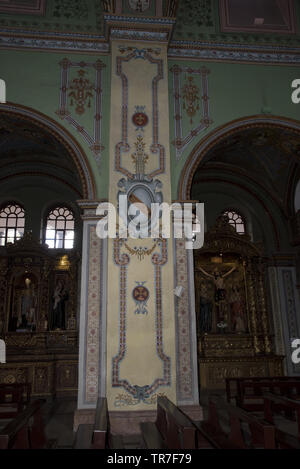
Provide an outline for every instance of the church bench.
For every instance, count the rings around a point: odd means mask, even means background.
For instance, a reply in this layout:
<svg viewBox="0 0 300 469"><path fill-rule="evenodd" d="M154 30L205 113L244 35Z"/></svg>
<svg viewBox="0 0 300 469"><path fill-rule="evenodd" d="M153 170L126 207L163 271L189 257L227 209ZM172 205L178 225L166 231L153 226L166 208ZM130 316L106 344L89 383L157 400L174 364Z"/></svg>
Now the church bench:
<svg viewBox="0 0 300 469"><path fill-rule="evenodd" d="M300 382L300 377L284 377L255 377L249 378L251 377L233 378L226 378L226 395L228 403L237 398L241 401L242 393L244 389L241 385L243 382L247 382L249 386L251 382L256 383L266 382L275 383L284 383L293 382L295 383Z"/></svg>
<svg viewBox="0 0 300 469"><path fill-rule="evenodd" d="M105 398L99 397L97 401L97 405L93 429L92 441L91 448L98 449L104 449L108 447L109 441L109 417L107 403L107 399Z"/></svg>
<svg viewBox="0 0 300 469"><path fill-rule="evenodd" d="M163 438L168 449L196 449L196 428L190 419L174 404L167 398L159 396L157 402L157 414L156 425Z"/></svg>
<svg viewBox="0 0 300 469"><path fill-rule="evenodd" d="M140 424L143 440L146 448L153 449L195 449L199 447L204 448L212 448L213 446L202 430L197 428L193 421L188 417L173 403L167 397L158 397L157 402L157 417L155 423L151 422L144 422Z"/></svg>
<svg viewBox="0 0 300 469"><path fill-rule="evenodd" d="M206 432L220 449L251 449L255 448L276 449L275 432L275 427L271 424L236 406L222 402L217 403L216 401L210 400L209 405L209 414L207 420L198 424L200 428ZM228 432L221 427L220 421L221 419L219 413L221 409L226 412L228 419ZM244 431L246 426L248 431Z"/></svg>
<svg viewBox="0 0 300 469"><path fill-rule="evenodd" d="M145 448L152 449L158 449L162 450L167 448L166 444L164 440L155 423L153 422L141 422L140 425L142 436L144 450Z"/></svg>
<svg viewBox="0 0 300 469"><path fill-rule="evenodd" d="M300 449L300 401L291 399L284 397L275 395L271 393L267 393L263 396L264 398L264 419L276 427L276 439L280 447L283 448ZM276 423L274 423L274 419L275 415L282 415L282 411L289 420L289 416L296 417L297 431L297 437L286 432L280 429Z"/></svg>
<svg viewBox="0 0 300 469"><path fill-rule="evenodd" d="M243 380L239 382L238 393L236 400L236 405L246 410L263 412L264 408L264 404L263 395L268 392L287 397L292 397L298 399L300 396L300 380L270 380L267 379L256 381L248 380Z"/></svg>
<svg viewBox="0 0 300 469"><path fill-rule="evenodd" d="M90 449L92 443L94 424L80 424L76 432L73 447L73 449Z"/></svg>
<svg viewBox="0 0 300 469"><path fill-rule="evenodd" d="M26 409L19 413L11 422L7 424L5 428L0 431L0 449L39 449L47 447L47 441L45 435L41 409L46 400L39 399L28 405Z"/></svg>
<svg viewBox="0 0 300 469"><path fill-rule="evenodd" d="M98 397L95 416L93 424L80 424L77 430L73 447L75 449L103 449L107 448L116 449L121 449L123 446L123 442L121 437L117 435L112 435L110 432L110 426L108 409L107 404L107 398Z"/></svg>

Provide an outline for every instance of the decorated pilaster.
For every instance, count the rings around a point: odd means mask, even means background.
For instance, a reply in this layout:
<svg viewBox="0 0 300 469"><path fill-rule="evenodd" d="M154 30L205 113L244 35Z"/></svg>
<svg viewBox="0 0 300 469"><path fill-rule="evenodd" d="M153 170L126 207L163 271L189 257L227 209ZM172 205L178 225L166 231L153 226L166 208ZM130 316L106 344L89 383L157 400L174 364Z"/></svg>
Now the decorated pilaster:
<svg viewBox="0 0 300 469"><path fill-rule="evenodd" d="M178 287L182 287L182 291L181 295L175 298L176 326L176 358L177 380L177 403L181 406L194 406L198 404L199 400L197 362L197 333L195 303L194 262L194 251L186 248L186 239L174 239L175 273L175 282ZM179 201L175 204L180 204L183 210L183 202ZM176 224L176 211L174 214L174 221Z"/></svg>
<svg viewBox="0 0 300 469"><path fill-rule="evenodd" d="M82 218L83 222L82 258L81 271L81 290L79 330L80 335L79 340L79 368L78 391L78 409L95 409L98 396L105 396L105 391L106 363L105 359L106 335L106 288L107 246L106 240L101 239L97 236L96 229L99 218L95 213L99 202L82 200L78 202L83 212ZM84 418L75 415L75 428L77 420L81 423L85 423Z"/></svg>
<svg viewBox="0 0 300 469"><path fill-rule="evenodd" d="M293 258L288 255L275 256L270 263L269 272L270 291L272 300L272 312L277 351L285 356L285 369L288 375L297 377L300 373L300 365L292 362L292 354L294 350L292 347L293 340L300 337L300 328L299 311L300 307L299 298L297 294L297 280L295 263Z"/></svg>
<svg viewBox="0 0 300 469"><path fill-rule="evenodd" d="M117 232L117 238L108 240L108 284L107 345L107 378L106 385L109 411L155 410L157 395L165 395L176 403L176 343L174 289L175 288L172 230L170 239L152 238L121 238ZM111 82L110 162L109 201L118 208L120 195L127 195L128 209L138 202L142 202L147 208L147 215L151 216L151 204L165 202L171 204L171 184L170 165L167 46L173 21L164 19L108 17L107 25L111 41L112 73ZM134 38L141 38L137 43Z"/></svg>

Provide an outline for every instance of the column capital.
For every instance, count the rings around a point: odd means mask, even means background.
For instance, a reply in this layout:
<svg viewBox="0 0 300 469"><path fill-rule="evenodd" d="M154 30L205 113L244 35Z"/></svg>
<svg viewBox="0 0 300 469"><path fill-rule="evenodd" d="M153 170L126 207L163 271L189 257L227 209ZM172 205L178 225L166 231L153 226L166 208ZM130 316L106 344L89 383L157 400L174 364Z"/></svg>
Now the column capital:
<svg viewBox="0 0 300 469"><path fill-rule="evenodd" d="M102 218L103 216L96 215L96 210L99 204L108 202L108 200L106 199L92 200L83 199L81 200L77 200L77 203L80 208L82 212L81 217L83 221L88 220L98 220Z"/></svg>
<svg viewBox="0 0 300 469"><path fill-rule="evenodd" d="M169 43L175 23L175 19L163 17L145 17L125 16L113 14L104 14L105 37L107 41L116 40L137 41L161 43Z"/></svg>

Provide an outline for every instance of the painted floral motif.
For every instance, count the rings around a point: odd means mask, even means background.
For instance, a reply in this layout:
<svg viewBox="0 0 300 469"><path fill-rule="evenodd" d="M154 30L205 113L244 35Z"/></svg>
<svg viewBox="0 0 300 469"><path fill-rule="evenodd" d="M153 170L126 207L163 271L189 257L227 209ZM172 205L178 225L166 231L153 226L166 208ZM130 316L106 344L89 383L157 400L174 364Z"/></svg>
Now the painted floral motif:
<svg viewBox="0 0 300 469"><path fill-rule="evenodd" d="M147 125L149 120L147 115L145 112L145 106L135 106L135 112L132 117L132 121L135 126L137 131L144 131L144 127Z"/></svg>
<svg viewBox="0 0 300 469"><path fill-rule="evenodd" d="M69 88L71 90L68 95L70 99L70 106L74 106L74 100L76 104L76 114L82 115L85 111L85 105L89 108L91 107L91 99L89 99L93 97L93 86L90 82L89 79L85 78L85 71L81 69L77 72L78 74L78 78L74 78L71 83Z"/></svg>
<svg viewBox="0 0 300 469"><path fill-rule="evenodd" d="M199 100L200 102L199 93L200 91L198 86L196 85L192 76L189 76L186 82L182 88L183 108L186 112L190 119L190 124L193 125L193 118L199 109Z"/></svg>
<svg viewBox="0 0 300 469"><path fill-rule="evenodd" d="M143 285L147 282L136 282L137 286L133 289L132 295L137 307L135 311L133 312L136 314L148 314L148 312L146 308L148 299L149 299L149 290Z"/></svg>
<svg viewBox="0 0 300 469"><path fill-rule="evenodd" d="M68 19L75 18L88 19L88 9L86 1L82 0L55 0L55 4L53 14L53 16L58 18L62 17Z"/></svg>
<svg viewBox="0 0 300 469"><path fill-rule="evenodd" d="M130 8L136 12L140 13L145 11L149 9L150 5L150 0L129 0L129 4Z"/></svg>
<svg viewBox="0 0 300 469"><path fill-rule="evenodd" d="M119 393L116 397L114 404L116 407L131 406L138 405L141 401L145 404L151 405L155 405L157 402L158 397L168 397L163 393L158 393L146 398L143 395L143 398L140 394L139 397L135 398L129 395L124 393Z"/></svg>
<svg viewBox="0 0 300 469"><path fill-rule="evenodd" d="M136 175L144 175L145 173L145 166L149 158L147 154L145 152L145 148L146 144L145 144L142 136L138 136L136 142L134 143L136 148L136 151L131 155L135 165L135 169Z"/></svg>
<svg viewBox="0 0 300 469"><path fill-rule="evenodd" d="M212 0L184 0L180 2L177 14L179 19L179 25L196 25L199 27L204 26L209 27L213 26L213 19Z"/></svg>
<svg viewBox="0 0 300 469"><path fill-rule="evenodd" d="M149 256L150 255L153 253L158 244L158 242L157 240L151 248L143 247L137 247L131 248L125 241L124 244L125 247L131 255L135 255L137 256L139 261L141 261L144 259L145 255Z"/></svg>

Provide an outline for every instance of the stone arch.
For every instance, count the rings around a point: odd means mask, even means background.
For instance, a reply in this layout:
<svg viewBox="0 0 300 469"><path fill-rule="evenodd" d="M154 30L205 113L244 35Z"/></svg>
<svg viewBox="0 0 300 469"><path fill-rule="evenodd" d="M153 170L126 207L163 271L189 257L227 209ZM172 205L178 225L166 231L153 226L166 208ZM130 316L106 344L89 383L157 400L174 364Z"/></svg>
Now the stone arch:
<svg viewBox="0 0 300 469"><path fill-rule="evenodd" d="M256 115L238 119L230 122L214 130L197 144L192 151L185 164L181 172L178 187L178 200L190 200L192 181L195 173L200 163L206 154L217 144L229 137L246 129L253 128L267 127L274 128L282 128L290 130L300 135L300 122L295 120L283 117L275 116Z"/></svg>
<svg viewBox="0 0 300 469"><path fill-rule="evenodd" d="M230 138L234 138L246 131L251 130L269 129L275 131L287 131L299 138L300 134L300 122L286 118L274 116L264 116L259 115L242 118L231 122L216 129L207 136L195 146L185 164L181 174L178 189L178 200L188 200L196 198L192 192L194 185L194 177L199 170L201 174L201 164L205 157L218 146L219 147ZM263 231L266 232L268 225L272 238L272 243L275 249L279 251L283 245L287 243L287 234L283 232L284 228L283 218L289 219L289 212L287 208L294 200L294 192L290 188L286 192L286 199L282 205L276 200L273 193L267 187L263 187L257 180L253 180L253 176L248 176L248 180L259 188L261 192L256 191L254 185L253 187L241 185L240 189L249 193L260 205L264 210L269 220ZM209 176L204 180L207 182L229 183L229 180L225 178L218 179ZM232 181L231 185L239 186L237 181ZM290 170L290 174L294 174L295 171ZM266 204L268 198L270 205ZM281 220L279 224L277 220Z"/></svg>
<svg viewBox="0 0 300 469"><path fill-rule="evenodd" d="M59 142L63 145L71 157L77 169L82 186L83 199L93 200L96 198L94 177L85 153L80 145L70 133L58 123L48 116L28 107L11 103L7 103L5 104L0 104L0 116L6 115L15 117L31 123L52 135Z"/></svg>

